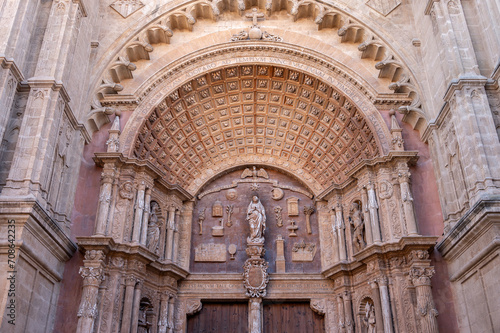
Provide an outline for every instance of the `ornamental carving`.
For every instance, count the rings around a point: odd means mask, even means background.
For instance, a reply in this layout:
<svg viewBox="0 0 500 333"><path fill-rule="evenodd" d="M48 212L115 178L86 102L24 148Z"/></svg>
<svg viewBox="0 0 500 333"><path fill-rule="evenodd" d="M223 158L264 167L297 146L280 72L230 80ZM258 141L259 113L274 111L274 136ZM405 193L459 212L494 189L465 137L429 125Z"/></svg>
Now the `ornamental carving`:
<svg viewBox="0 0 500 333"><path fill-rule="evenodd" d="M105 257L104 252L101 250L87 250L85 253L85 260L103 260Z"/></svg>
<svg viewBox="0 0 500 333"><path fill-rule="evenodd" d="M200 311L201 311L202 307L202 304L200 300L198 299L190 299L192 300L187 300L186 305L186 315L191 315L195 314Z"/></svg>
<svg viewBox="0 0 500 333"><path fill-rule="evenodd" d="M267 271L268 267L268 263L263 259L249 259L245 262L243 275L244 281L244 286L246 289L246 296L251 297L266 297L266 288L269 281L269 277Z"/></svg>
<svg viewBox="0 0 500 333"><path fill-rule="evenodd" d="M310 306L312 310L320 315L324 315L326 312L326 307L325 303L326 303L324 299L320 299L322 300L311 300L310 302Z"/></svg>
<svg viewBox="0 0 500 333"><path fill-rule="evenodd" d="M101 281L102 281L104 277L103 274L103 270L102 268L90 267L81 267L79 271L80 274L84 280L85 285L86 284L95 284L99 285Z"/></svg>
<svg viewBox="0 0 500 333"><path fill-rule="evenodd" d="M430 286L431 284L431 278L434 274L436 270L432 267L412 267L410 271L409 277L411 280L414 286L424 286L422 285Z"/></svg>

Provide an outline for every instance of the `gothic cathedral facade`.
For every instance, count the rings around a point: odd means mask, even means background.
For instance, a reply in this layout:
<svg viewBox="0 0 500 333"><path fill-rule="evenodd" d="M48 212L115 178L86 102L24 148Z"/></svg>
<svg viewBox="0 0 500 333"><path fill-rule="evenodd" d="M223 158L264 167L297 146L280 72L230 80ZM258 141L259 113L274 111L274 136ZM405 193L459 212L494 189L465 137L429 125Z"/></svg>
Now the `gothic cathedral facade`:
<svg viewBox="0 0 500 333"><path fill-rule="evenodd" d="M491 0L0 0L0 332L76 332L80 333L281 332L375 333L500 332L500 56L500 2Z"/></svg>

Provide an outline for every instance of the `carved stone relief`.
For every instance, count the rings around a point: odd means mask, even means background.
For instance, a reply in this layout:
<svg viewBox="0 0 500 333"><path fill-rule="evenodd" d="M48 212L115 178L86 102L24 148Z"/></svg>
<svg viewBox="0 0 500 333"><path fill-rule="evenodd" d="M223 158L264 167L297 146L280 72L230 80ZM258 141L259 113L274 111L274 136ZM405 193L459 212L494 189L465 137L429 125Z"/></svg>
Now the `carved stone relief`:
<svg viewBox="0 0 500 333"><path fill-rule="evenodd" d="M316 244L312 243L304 243L304 241L300 241L302 242L296 243L294 244L292 250L292 261L313 261L317 249Z"/></svg>
<svg viewBox="0 0 500 333"><path fill-rule="evenodd" d="M190 270L194 273L217 273L221 272L240 273L246 259L246 252L238 250L234 255L233 261L228 253L225 263L195 260L195 251L201 244L218 243L225 244L227 252L231 244L236 245L237 249L245 249L247 245L247 238L253 230L254 242L266 234L263 249L267 249L266 259L269 263L269 273L275 273L277 256L275 249L275 242L279 235L286 238L291 230L280 230L289 226L288 220L283 220L284 210L288 210L286 200L274 200L272 191L278 183L286 198L293 193L303 206L311 207L315 204L309 197L309 191L301 183L275 170L266 170L268 178L256 177L257 181L261 188L258 192L251 192L251 185L254 181L252 166L247 169L253 174L241 180L243 169L235 170L220 177L203 189L206 194L198 196L193 213L194 228L191 232L192 244ZM310 272L319 272L321 257L315 254L313 261L292 262L292 255L293 242L283 242L283 260L287 265L287 273ZM318 238L318 234L314 228L317 223L317 213L309 215L313 233L308 234L306 229L305 218L301 221L294 219L297 229L293 230L295 235L305 242L318 244L315 252L320 253ZM222 236L221 217L212 217L211 214L203 216L203 207L212 207L216 201L220 202L224 212L223 225L224 225L223 236L219 237L212 237L212 227L219 227ZM237 190L237 198L233 200L228 199L226 194L229 189ZM198 223L203 218L203 231L201 235ZM224 187L237 181L237 187L231 188ZM226 223L231 220L231 227ZM212 189L223 189L217 192ZM253 200L256 194L257 202ZM265 214L265 229L263 223ZM257 173L260 168L256 166ZM233 206L228 211L228 206Z"/></svg>
<svg viewBox="0 0 500 333"><path fill-rule="evenodd" d="M195 248L195 261L202 262L226 262L226 246L223 244L215 244L209 243L207 244L201 244Z"/></svg>
<svg viewBox="0 0 500 333"><path fill-rule="evenodd" d="M291 198L287 198L287 200L288 216L297 216L299 215L299 211L298 204L299 199L295 197L289 197Z"/></svg>

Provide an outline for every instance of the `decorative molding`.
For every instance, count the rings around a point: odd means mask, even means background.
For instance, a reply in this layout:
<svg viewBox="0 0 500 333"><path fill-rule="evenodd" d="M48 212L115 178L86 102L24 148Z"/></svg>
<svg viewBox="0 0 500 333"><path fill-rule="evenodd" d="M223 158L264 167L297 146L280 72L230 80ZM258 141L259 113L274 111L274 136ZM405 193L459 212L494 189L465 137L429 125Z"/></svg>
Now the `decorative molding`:
<svg viewBox="0 0 500 333"><path fill-rule="evenodd" d="M134 13L138 10L145 6L142 2L143 1L135 0L118 0L114 2L109 6L113 9L118 13L124 18L126 18Z"/></svg>

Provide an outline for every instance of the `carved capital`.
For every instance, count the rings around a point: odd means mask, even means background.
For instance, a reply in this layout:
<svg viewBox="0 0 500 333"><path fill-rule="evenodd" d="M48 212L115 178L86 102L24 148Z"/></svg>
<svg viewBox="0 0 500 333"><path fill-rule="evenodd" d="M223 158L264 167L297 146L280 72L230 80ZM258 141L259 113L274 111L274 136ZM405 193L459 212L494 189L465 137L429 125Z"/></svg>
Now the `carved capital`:
<svg viewBox="0 0 500 333"><path fill-rule="evenodd" d="M102 268L92 267L80 267L80 268L79 272L82 277L84 281L84 286L89 285L98 287L104 278L103 270Z"/></svg>
<svg viewBox="0 0 500 333"><path fill-rule="evenodd" d="M124 277L124 282L125 286L134 286L135 284L138 280L135 276L132 275L128 275Z"/></svg>
<svg viewBox="0 0 500 333"><path fill-rule="evenodd" d="M388 280L387 276L383 275L379 277L376 280L379 286L387 286L388 284Z"/></svg>
<svg viewBox="0 0 500 333"><path fill-rule="evenodd" d="M415 287L422 286L430 286L431 284L431 277L434 275L435 271L434 267L412 267L409 274L411 281Z"/></svg>

